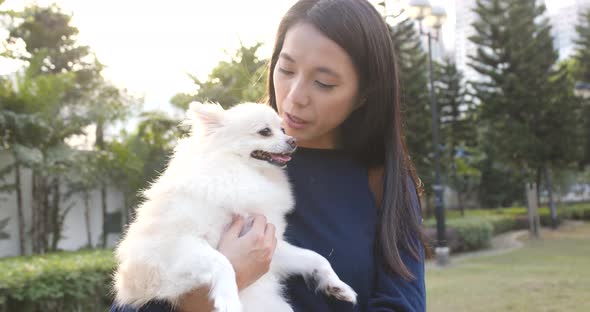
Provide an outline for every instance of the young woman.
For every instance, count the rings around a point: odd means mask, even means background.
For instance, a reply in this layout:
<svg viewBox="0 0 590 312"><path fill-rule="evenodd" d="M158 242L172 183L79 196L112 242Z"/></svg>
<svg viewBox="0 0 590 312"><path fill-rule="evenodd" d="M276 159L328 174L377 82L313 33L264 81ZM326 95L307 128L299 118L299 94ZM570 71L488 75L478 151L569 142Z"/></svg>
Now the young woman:
<svg viewBox="0 0 590 312"><path fill-rule="evenodd" d="M300 0L286 14L280 24L270 64L268 92L270 105L283 117L286 133L296 138L299 148L288 165L287 172L293 184L296 206L293 213L289 215L286 239L295 245L314 250L327 258L340 278L358 292L358 303L354 305L326 297L310 288L301 277L292 277L286 283L286 294L295 311L425 311L424 259L426 250L422 233L417 178L404 141L398 75L393 45L386 25L376 9L367 0ZM218 248L233 263L239 288L243 288L254 282L267 271L275 246L274 227L259 215L250 230L243 236L238 235L243 226L243 220L236 220L225 234ZM207 298L207 289L202 288L186 295L175 309L164 303L151 303L139 310L145 312L166 311L195 312L212 310ZM118 311L134 311L121 307Z"/></svg>

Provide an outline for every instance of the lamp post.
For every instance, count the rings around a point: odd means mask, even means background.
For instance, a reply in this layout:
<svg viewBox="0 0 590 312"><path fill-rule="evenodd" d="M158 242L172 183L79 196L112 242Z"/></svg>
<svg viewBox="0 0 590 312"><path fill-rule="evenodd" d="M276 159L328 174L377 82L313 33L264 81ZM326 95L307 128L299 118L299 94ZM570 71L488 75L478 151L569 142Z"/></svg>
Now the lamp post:
<svg viewBox="0 0 590 312"><path fill-rule="evenodd" d="M448 264L450 251L447 245L445 229L445 220L443 194L443 188L441 184L440 177L439 146L438 111L434 87L434 82L432 58L432 39L438 40L439 31L446 18L446 13L444 9L440 7L432 7L428 0L410 0L407 9L408 15L413 19L417 20L419 25L420 35L427 36L428 50L430 94L434 153L434 158L435 180L433 187L435 195L436 222L437 226L437 244L435 250L437 264L443 266ZM422 25L423 21L436 32L424 31Z"/></svg>

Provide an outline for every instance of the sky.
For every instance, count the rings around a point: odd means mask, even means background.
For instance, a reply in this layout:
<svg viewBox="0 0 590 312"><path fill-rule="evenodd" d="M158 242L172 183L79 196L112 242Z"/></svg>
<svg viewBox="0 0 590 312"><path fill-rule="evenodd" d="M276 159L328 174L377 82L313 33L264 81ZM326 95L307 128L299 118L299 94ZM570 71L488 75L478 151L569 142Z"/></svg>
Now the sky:
<svg viewBox="0 0 590 312"><path fill-rule="evenodd" d="M104 76L112 82L145 100L144 109L168 109L170 97L179 92L194 92L196 88L188 77L188 73L204 79L218 62L228 58L227 53L235 50L241 42L249 46L258 41L265 43L259 56L267 58L270 54L275 34L280 18L296 0L191 0L170 0L162 1L130 0L6 0L2 8L21 8L23 4L35 2L41 5L47 5L54 2L73 15L72 22L79 30L79 42L90 46L102 63L106 65ZM453 1L438 0L430 4L445 7L449 16L443 28L443 40L446 46L452 47L453 42L454 14ZM16 70L17 65L0 62L0 75Z"/></svg>

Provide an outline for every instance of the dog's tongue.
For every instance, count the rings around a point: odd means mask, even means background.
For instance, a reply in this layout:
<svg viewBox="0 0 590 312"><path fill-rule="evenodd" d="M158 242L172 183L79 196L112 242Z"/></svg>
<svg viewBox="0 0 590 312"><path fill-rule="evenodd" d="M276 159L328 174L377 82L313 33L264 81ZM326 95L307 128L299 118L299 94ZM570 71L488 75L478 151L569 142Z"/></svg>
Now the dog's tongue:
<svg viewBox="0 0 590 312"><path fill-rule="evenodd" d="M271 156L273 160L277 160L281 162L287 162L291 160L291 157L286 155L275 154L271 154Z"/></svg>

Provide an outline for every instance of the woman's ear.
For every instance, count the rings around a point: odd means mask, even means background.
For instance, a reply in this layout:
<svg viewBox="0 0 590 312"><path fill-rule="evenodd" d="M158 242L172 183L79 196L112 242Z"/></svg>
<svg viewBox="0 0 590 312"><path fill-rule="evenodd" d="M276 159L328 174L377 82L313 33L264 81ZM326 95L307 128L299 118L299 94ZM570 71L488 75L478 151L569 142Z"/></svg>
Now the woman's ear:
<svg viewBox="0 0 590 312"><path fill-rule="evenodd" d="M361 97L357 100L355 105L353 106L353 110L356 110L362 107L366 104L367 100L368 99L364 96L362 97Z"/></svg>

